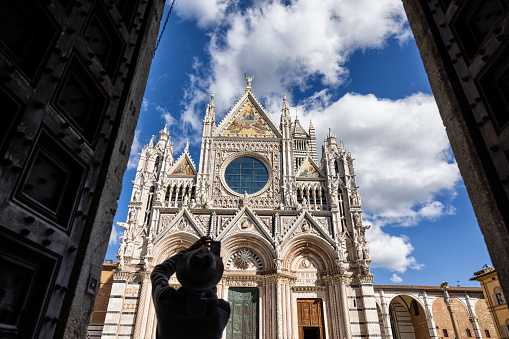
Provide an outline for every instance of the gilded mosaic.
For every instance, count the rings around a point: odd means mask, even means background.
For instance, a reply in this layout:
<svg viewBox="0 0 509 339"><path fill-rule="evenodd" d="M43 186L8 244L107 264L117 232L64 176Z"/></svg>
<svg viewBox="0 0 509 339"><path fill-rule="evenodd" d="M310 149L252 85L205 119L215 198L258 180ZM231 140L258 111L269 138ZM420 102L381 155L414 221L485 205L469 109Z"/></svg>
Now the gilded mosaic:
<svg viewBox="0 0 509 339"><path fill-rule="evenodd" d="M259 113L254 110L248 103L244 108L231 124L223 131L222 136L237 136L241 135L252 136L275 136L268 125Z"/></svg>

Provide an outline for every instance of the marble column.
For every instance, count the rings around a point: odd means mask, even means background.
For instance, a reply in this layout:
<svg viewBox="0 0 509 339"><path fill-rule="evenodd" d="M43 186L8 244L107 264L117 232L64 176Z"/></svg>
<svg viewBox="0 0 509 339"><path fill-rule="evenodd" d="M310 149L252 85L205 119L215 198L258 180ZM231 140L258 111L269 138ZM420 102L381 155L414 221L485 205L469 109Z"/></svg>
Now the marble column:
<svg viewBox="0 0 509 339"><path fill-rule="evenodd" d="M469 315L469 319L473 327L476 339L480 339L482 338L482 334L479 325L478 318L475 313L475 310L473 306L470 301L470 297L469 297L468 293L465 293L465 298Z"/></svg>
<svg viewBox="0 0 509 339"><path fill-rule="evenodd" d="M423 297L423 301L425 308L426 318L428 326L430 337L432 339L437 339L438 337L436 330L436 327L432 311L432 307L429 302L428 299L427 294L424 290L422 293Z"/></svg>
<svg viewBox="0 0 509 339"><path fill-rule="evenodd" d="M134 332L134 338L140 338L145 333L146 325L148 314L148 309L150 305L151 299L150 301L147 294L150 287L150 273L144 272L139 274L141 278L141 288L139 296L139 301L136 316L135 324L133 334Z"/></svg>
<svg viewBox="0 0 509 339"><path fill-rule="evenodd" d="M350 278L344 277L340 277L339 281L340 285L340 290L341 304L341 308L342 312L341 317L343 319L344 335L344 339L350 339L352 338L351 334L350 321L348 301L347 294L346 285L350 282Z"/></svg>
<svg viewBox="0 0 509 339"><path fill-rule="evenodd" d="M382 320L384 329L384 333L385 339L393 339L391 323L390 317L389 306L385 298L384 291L380 290L381 309L382 315Z"/></svg>
<svg viewBox="0 0 509 339"><path fill-rule="evenodd" d="M282 279L278 277L275 282L276 292L277 305L276 308L276 318L277 316L276 322L277 326L276 327L277 338L279 339L283 339L283 322L282 315L283 311L282 298Z"/></svg>

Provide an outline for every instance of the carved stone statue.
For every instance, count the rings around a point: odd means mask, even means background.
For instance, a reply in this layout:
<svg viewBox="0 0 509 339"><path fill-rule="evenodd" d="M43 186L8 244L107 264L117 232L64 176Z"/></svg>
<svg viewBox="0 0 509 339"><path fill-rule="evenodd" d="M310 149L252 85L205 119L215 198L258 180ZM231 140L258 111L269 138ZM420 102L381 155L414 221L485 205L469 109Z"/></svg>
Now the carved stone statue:
<svg viewBox="0 0 509 339"><path fill-rule="evenodd" d="M357 257L358 260L362 260L363 258L363 252L362 247L356 240L355 245L356 245Z"/></svg>
<svg viewBox="0 0 509 339"><path fill-rule="evenodd" d="M139 201L140 199L140 194L139 190L136 190L133 196L133 200L135 201Z"/></svg>
<svg viewBox="0 0 509 339"><path fill-rule="evenodd" d="M359 212L355 212L357 213L354 213L355 225L358 227L362 226L362 221L361 214Z"/></svg>
<svg viewBox="0 0 509 339"><path fill-rule="evenodd" d="M245 78L247 83L247 87L251 87L251 83L254 78L254 76L248 77L246 73L245 75Z"/></svg>
<svg viewBox="0 0 509 339"><path fill-rule="evenodd" d="M119 249L117 253L117 255L123 257L126 249L126 245L124 241L122 240L124 239L122 239L119 245Z"/></svg>
<svg viewBox="0 0 509 339"><path fill-rule="evenodd" d="M371 260L370 255L369 248L370 247L366 245L365 247L364 245L363 251L363 255L365 260Z"/></svg>
<svg viewBox="0 0 509 339"><path fill-rule="evenodd" d="M191 203L190 206L191 208L195 208L197 204L196 203L195 199L193 199L195 198L191 199Z"/></svg>
<svg viewBox="0 0 509 339"><path fill-rule="evenodd" d="M311 229L311 227L308 221L306 220L305 220L302 225L302 231L305 232L309 232Z"/></svg>
<svg viewBox="0 0 509 339"><path fill-rule="evenodd" d="M152 242L150 240L147 245L147 249L146 256L149 257L153 257L153 250L154 246Z"/></svg>
<svg viewBox="0 0 509 339"><path fill-rule="evenodd" d="M246 229L250 227L251 225L251 224L247 218L245 219L241 222L241 226L240 224L241 229Z"/></svg>

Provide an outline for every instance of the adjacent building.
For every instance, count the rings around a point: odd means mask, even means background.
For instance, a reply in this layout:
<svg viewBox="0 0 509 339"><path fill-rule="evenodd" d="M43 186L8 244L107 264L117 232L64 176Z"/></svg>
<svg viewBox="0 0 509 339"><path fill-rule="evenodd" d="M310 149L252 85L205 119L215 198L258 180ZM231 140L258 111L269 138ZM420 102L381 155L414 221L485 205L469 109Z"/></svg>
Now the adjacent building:
<svg viewBox="0 0 509 339"><path fill-rule="evenodd" d="M509 310L495 269L486 265L482 270L474 272L474 277L470 280L475 280L480 282L488 307L490 313L496 326L497 333L500 338L509 338Z"/></svg>

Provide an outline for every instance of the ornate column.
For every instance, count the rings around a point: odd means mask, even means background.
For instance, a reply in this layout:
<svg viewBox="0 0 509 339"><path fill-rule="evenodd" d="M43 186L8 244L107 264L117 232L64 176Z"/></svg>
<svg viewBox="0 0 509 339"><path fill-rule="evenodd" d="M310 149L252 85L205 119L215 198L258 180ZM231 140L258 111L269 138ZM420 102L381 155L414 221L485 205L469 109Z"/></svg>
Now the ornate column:
<svg viewBox="0 0 509 339"><path fill-rule="evenodd" d="M384 329L384 335L386 339L393 339L391 324L389 309L389 305L387 303L385 299L384 292L383 290L380 290L381 309L382 313L382 318Z"/></svg>
<svg viewBox="0 0 509 339"><path fill-rule="evenodd" d="M329 322L328 326L329 338L342 338L341 333L342 333L341 329L342 327L339 321L338 312L339 314L340 301L338 293L337 294L335 290L337 286L334 285L339 281L337 277L331 276L324 279L326 284L326 301L328 310L328 314Z"/></svg>
<svg viewBox="0 0 509 339"><path fill-rule="evenodd" d="M139 302L136 314L136 319L133 334L134 332L134 338L140 338L144 335L147 323L148 310L151 300L147 300L149 296L147 294L151 284L150 279L150 272L143 272L138 274L141 278L141 288L139 296Z"/></svg>
<svg viewBox="0 0 509 339"><path fill-rule="evenodd" d="M344 276L340 276L339 279L340 288L341 308L342 312L341 317L343 321L344 333L344 339L351 339L350 317L349 313L348 300L347 296L346 285L350 283L351 278Z"/></svg>
<svg viewBox="0 0 509 339"><path fill-rule="evenodd" d="M482 337L481 331L479 325L478 318L475 313L475 310L473 306L470 302L470 298L468 294L469 293L465 293L465 298L469 315L469 319L473 327L476 339L481 339Z"/></svg>
<svg viewBox="0 0 509 339"><path fill-rule="evenodd" d="M278 277L275 278L276 291L277 305L276 309L277 325L276 329L277 337L279 339L283 339L283 324L282 315L283 311L282 298L282 278Z"/></svg>
<svg viewBox="0 0 509 339"><path fill-rule="evenodd" d="M444 292L444 302L446 303L450 316L453 327L455 333L454 334L457 339L461 339L462 337L460 330L459 332L459 327L457 321L454 311L452 307L452 300L450 300L448 292L448 282L443 282L440 287L441 287Z"/></svg>
<svg viewBox="0 0 509 339"><path fill-rule="evenodd" d="M147 297L149 301L148 305L148 319L147 323L146 332L147 333L146 338L152 338L156 337L154 332L155 328L154 326L156 322L154 321L156 320L155 307L152 301L152 296L151 294L152 290L151 286L151 282L149 282Z"/></svg>
<svg viewBox="0 0 509 339"><path fill-rule="evenodd" d="M376 307L373 285L373 274L358 276L359 282L361 295L361 299L363 304L363 311L366 324L365 327L367 338L380 337L380 329L378 321L378 315Z"/></svg>
<svg viewBox="0 0 509 339"><path fill-rule="evenodd" d="M293 307L292 303L291 290L290 281L288 282L290 283L285 286L286 294L285 292L286 298L286 306L285 308L287 316L286 317L286 331L288 335L288 339L292 339L292 336L294 332L294 330L292 327L292 323Z"/></svg>
<svg viewBox="0 0 509 339"><path fill-rule="evenodd" d="M427 293L424 291L422 292L423 298L423 300L425 308L426 318L428 326L430 337L432 339L437 339L438 337L436 330L436 326L435 324L431 306L428 301Z"/></svg>

